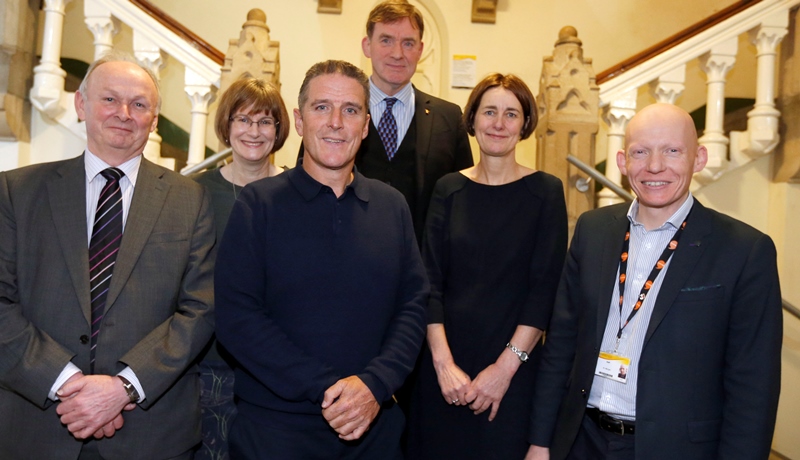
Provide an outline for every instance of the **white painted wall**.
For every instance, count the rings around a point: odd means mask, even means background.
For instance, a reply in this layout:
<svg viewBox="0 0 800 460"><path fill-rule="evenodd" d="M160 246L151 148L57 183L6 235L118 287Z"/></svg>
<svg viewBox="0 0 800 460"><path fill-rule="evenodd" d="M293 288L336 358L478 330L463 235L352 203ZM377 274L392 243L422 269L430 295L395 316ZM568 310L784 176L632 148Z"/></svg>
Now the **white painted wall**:
<svg viewBox="0 0 800 460"><path fill-rule="evenodd" d="M610 3L587 0L499 2L496 25L472 24L471 19L471 3L460 0L417 0L433 12L443 33L445 55L470 54L478 56L478 76L497 71L517 73L537 92L542 58L550 54L560 29L567 25L575 26L584 42L585 56L593 58L595 70L600 71L663 39L734 2L730 0L676 0L668 3L655 0L618 0ZM266 12L272 40L281 41L281 67L282 93L290 109L296 106L296 98L304 73L313 63L327 59L344 59L368 69L369 65L360 50L367 15L377 0L344 0L342 15L317 14L317 3L312 1L292 2L277 0L238 0L234 2L220 2L213 0L155 0L154 4L175 18L223 52L227 50L229 39L236 38L250 8L261 8ZM164 114L185 129L189 128L189 102L183 91L183 68L173 61L169 63L162 76L165 102ZM73 25L83 31L64 38L63 56L91 61L91 35L83 24L83 0L74 0L67 5L66 31ZM300 140L293 132L283 149L276 155L278 164L293 165ZM446 84L439 95L463 107L469 93L466 89L451 89ZM535 144L529 140L520 145L520 160L528 164L535 162ZM117 42L130 43L130 33L124 26ZM207 134L207 145L217 146L212 129ZM648 10L647 17L659 20L642 18L642 10ZM445 60L444 68L449 70L449 60ZM447 74L441 81L449 82Z"/></svg>

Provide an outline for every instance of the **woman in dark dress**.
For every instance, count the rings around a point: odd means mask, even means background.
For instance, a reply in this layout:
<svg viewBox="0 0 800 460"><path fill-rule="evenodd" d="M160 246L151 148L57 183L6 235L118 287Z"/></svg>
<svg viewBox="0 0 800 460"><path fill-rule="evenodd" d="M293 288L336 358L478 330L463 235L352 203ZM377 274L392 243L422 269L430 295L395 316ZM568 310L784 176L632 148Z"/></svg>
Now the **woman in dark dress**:
<svg viewBox="0 0 800 460"><path fill-rule="evenodd" d="M409 428L409 457L413 459L522 459L528 447L527 433L536 361L535 348L548 324L566 250L567 216L562 184L557 177L519 165L514 155L517 142L530 136L538 120L535 100L527 86L517 76L492 74L475 86L463 114L468 133L476 137L480 150L480 160L474 167L445 176L437 182L428 214L422 252L431 282L426 348L414 397Z"/></svg>
<svg viewBox="0 0 800 460"><path fill-rule="evenodd" d="M215 130L221 142L232 149L232 161L224 166L198 174L193 178L198 182L205 185L210 194L212 207L214 211L218 243L223 234L235 200L245 185L258 179L279 174L284 170L273 165L274 152L282 147L288 135L290 121L278 88L265 80L250 78L243 78L232 83L222 96L216 113ZM199 459L220 460L228 459L227 435L236 413L233 397L234 374L230 357L214 339L205 350L200 363L201 377L202 445L195 458Z"/></svg>

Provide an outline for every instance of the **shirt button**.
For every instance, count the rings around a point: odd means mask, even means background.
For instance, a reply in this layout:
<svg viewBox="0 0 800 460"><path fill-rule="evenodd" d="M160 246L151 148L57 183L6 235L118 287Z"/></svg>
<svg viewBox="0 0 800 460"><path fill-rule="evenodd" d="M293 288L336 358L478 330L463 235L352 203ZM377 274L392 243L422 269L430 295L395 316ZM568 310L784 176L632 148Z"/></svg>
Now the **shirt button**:
<svg viewBox="0 0 800 460"><path fill-rule="evenodd" d="M646 243L646 248L649 249L651 249L652 245L648 243L647 245Z"/></svg>

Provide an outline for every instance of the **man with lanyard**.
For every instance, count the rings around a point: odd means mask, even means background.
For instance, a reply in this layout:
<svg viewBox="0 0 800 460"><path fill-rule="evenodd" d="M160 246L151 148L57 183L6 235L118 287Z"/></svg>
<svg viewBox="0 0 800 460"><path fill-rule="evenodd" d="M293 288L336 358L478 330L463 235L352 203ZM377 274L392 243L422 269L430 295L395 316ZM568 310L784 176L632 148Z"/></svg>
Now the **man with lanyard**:
<svg viewBox="0 0 800 460"><path fill-rule="evenodd" d="M775 247L768 236L734 219L704 207L688 192L693 174L703 169L707 160L706 148L699 145L691 117L683 110L669 104L654 104L640 111L627 126L625 150L617 153L617 164L638 197L631 205L611 206L586 213L579 219L568 255L537 378L527 459L653 459L768 458L779 395L782 316Z"/></svg>

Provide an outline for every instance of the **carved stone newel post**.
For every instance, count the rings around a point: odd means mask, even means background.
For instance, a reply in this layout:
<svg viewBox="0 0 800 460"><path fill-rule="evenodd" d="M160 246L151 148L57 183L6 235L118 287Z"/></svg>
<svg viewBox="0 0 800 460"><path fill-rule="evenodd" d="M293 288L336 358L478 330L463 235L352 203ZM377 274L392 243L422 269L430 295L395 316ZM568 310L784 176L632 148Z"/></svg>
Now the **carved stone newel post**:
<svg viewBox="0 0 800 460"><path fill-rule="evenodd" d="M594 196L594 187L581 187L581 192L576 186L585 184L586 176L567 161L567 155L571 154L590 166L595 166L595 139L598 129L599 92L590 58L584 58L580 40L575 28L568 26L561 29L552 56L544 58L537 101L539 106L539 122L535 132L537 143L537 168L559 177L564 184L571 233L579 215L595 207Z"/></svg>
<svg viewBox="0 0 800 460"><path fill-rule="evenodd" d="M269 34L270 30L266 23L267 16L261 9L253 9L248 12L247 21L243 24L239 39L230 40L224 63L221 69L220 93L224 92L232 82L244 75L265 79L272 82L280 88L280 73L279 42L270 40Z"/></svg>
<svg viewBox="0 0 800 460"><path fill-rule="evenodd" d="M776 149L774 169L774 182L785 182L800 183L800 56L797 52L800 48L800 34L797 29L800 24L800 10L794 8L790 13L789 31L788 38L780 50L780 64L778 98L778 107L782 114L781 128L783 140Z"/></svg>

